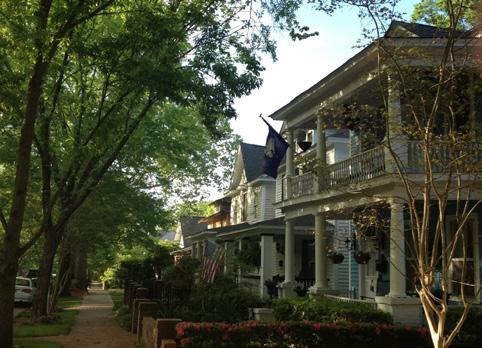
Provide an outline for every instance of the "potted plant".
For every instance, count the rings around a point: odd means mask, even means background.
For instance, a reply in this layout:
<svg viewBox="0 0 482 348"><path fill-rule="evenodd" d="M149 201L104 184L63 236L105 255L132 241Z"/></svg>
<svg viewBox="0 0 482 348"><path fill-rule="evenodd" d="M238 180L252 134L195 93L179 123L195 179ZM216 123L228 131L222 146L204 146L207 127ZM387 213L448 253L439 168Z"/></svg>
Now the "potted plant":
<svg viewBox="0 0 482 348"><path fill-rule="evenodd" d="M359 251L353 254L356 262L359 264L367 264L370 259L370 254L367 252Z"/></svg>
<svg viewBox="0 0 482 348"><path fill-rule="evenodd" d="M344 255L343 254L339 252L333 251L328 254L328 258L330 258L330 259L334 264L338 264L342 263L344 259Z"/></svg>

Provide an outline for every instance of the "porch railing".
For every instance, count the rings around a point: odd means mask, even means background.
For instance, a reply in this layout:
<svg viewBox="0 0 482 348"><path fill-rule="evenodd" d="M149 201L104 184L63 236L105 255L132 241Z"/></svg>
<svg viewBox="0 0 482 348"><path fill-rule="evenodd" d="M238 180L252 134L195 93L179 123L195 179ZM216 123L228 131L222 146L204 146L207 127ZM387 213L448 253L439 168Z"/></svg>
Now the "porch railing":
<svg viewBox="0 0 482 348"><path fill-rule="evenodd" d="M454 170L456 165L458 171L465 172L472 172L478 168L475 167L482 159L482 144L474 142L460 142L456 144L451 144L448 142L441 141L437 142L433 142L429 151L430 162L432 166L432 172L439 173L447 172L450 165ZM422 141L416 141L412 140L407 142L407 172L412 173L423 173L425 166L425 150Z"/></svg>
<svg viewBox="0 0 482 348"><path fill-rule="evenodd" d="M367 306L367 308L373 309L377 309L377 305L375 301L371 300L354 299L346 297L325 294L324 297L337 302L341 302L352 303L361 304Z"/></svg>
<svg viewBox="0 0 482 348"><path fill-rule="evenodd" d="M288 181L284 177L283 186L283 199L294 198L317 193L320 186L321 190L343 185L356 183L380 176L385 173L385 152L383 146L379 146L339 162L333 164L326 167L318 185L318 175L312 172L301 174L290 179L291 191L290 196L287 189Z"/></svg>
<svg viewBox="0 0 482 348"><path fill-rule="evenodd" d="M291 186L292 190L291 194L291 198L299 197L304 195L308 195L315 194L317 190L317 181L318 179L316 175L310 172L308 173L302 174L291 178Z"/></svg>
<svg viewBox="0 0 482 348"><path fill-rule="evenodd" d="M332 164L325 169L324 182L324 187L334 187L340 185L352 184L368 180L385 174L385 152L383 146L378 146L342 161Z"/></svg>

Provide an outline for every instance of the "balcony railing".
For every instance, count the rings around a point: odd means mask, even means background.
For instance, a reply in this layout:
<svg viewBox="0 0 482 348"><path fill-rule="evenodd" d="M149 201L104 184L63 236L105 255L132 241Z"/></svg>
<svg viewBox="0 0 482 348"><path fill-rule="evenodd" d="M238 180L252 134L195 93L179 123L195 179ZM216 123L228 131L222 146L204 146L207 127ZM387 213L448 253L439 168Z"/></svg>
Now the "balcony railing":
<svg viewBox="0 0 482 348"><path fill-rule="evenodd" d="M291 178L291 186L292 190L291 194L291 198L294 198L306 195L309 195L317 193L317 183L318 177L313 173L309 172L309 173L302 174Z"/></svg>
<svg viewBox="0 0 482 348"><path fill-rule="evenodd" d="M480 162L482 159L482 144L474 142L460 142L456 144L441 141L431 144L429 157L433 173L441 173L448 172L449 168L453 171L464 172L472 172L480 170ZM425 150L422 141L408 141L407 148L407 173L423 173L425 166Z"/></svg>
<svg viewBox="0 0 482 348"><path fill-rule="evenodd" d="M326 168L322 187L333 187L341 185L353 184L371 179L385 174L385 152L383 146L379 146L331 165Z"/></svg>
<svg viewBox="0 0 482 348"><path fill-rule="evenodd" d="M291 178L291 193L288 198L287 182L286 177L283 183L283 199L295 198L315 194L328 189L362 182L382 176L388 172L396 173L395 168L386 168L388 149L381 145L364 152L328 166L324 168L321 175L316 174L317 166L315 165L312 172L305 173ZM445 142L438 142L433 144L430 156L433 172L438 173L447 172L447 167L456 163L458 172L472 172L481 171L482 151L482 144L470 142L457 144L455 149ZM404 166L406 173L424 173L424 153L421 141L407 141L407 143L394 150L398 155Z"/></svg>

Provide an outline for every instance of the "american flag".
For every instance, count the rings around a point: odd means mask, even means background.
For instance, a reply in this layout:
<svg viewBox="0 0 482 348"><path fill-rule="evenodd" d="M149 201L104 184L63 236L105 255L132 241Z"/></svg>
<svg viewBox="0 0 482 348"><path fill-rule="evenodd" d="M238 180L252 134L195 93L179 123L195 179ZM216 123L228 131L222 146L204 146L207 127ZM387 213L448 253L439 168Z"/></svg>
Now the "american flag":
<svg viewBox="0 0 482 348"><path fill-rule="evenodd" d="M221 262L224 260L225 250L222 248L217 248L211 256L205 256L202 262L201 279L210 284L214 282L214 280L220 269Z"/></svg>

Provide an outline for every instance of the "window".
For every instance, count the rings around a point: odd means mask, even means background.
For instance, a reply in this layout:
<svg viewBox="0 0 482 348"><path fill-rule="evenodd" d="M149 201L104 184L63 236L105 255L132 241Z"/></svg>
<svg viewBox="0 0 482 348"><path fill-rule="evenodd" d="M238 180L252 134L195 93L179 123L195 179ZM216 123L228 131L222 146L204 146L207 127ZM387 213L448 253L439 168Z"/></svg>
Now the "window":
<svg viewBox="0 0 482 348"><path fill-rule="evenodd" d="M242 192L241 195L241 222L243 222L247 220L247 201L246 192Z"/></svg>
<svg viewBox="0 0 482 348"><path fill-rule="evenodd" d="M453 259L452 260L449 271L450 277L450 291L455 298L461 295L461 283L470 284L474 285L464 285L464 293L468 296L474 296L476 291L480 283L480 277L482 270L479 258L480 245L479 244L480 234L478 236L477 221L475 217L470 217L465 224L464 229L464 234L466 246L466 258L464 261L464 243L462 238L458 238ZM448 218L447 227L448 239L452 241L459 226L454 216ZM465 266L465 272L464 279L461 278Z"/></svg>
<svg viewBox="0 0 482 348"><path fill-rule="evenodd" d="M256 187L252 193L253 201L253 217L255 218L259 218L261 214L261 210L260 199L261 188L260 187Z"/></svg>

